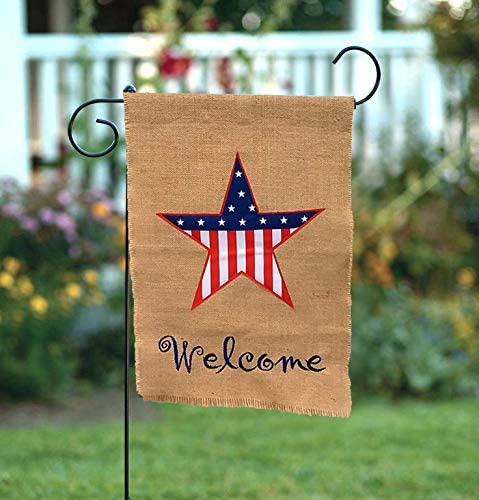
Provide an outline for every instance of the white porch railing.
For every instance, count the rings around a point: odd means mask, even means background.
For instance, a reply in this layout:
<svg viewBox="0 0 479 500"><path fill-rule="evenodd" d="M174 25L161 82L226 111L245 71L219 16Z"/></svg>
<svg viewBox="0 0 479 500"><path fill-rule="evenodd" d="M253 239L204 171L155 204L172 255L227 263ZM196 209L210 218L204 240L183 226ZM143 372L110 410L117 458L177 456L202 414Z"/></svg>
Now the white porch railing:
<svg viewBox="0 0 479 500"><path fill-rule="evenodd" d="M184 45L193 54L195 63L188 77L189 90L204 92L220 92L215 76L217 59L241 47L252 59L252 89L254 93L289 93L297 95L354 95L359 98L369 91L375 76L373 65L364 54L347 55L336 65L330 64L334 56L345 45L360 44L375 52L382 66L383 78L378 94L355 113L355 153L367 157L374 155L379 134L387 130L392 150L400 147L404 139L406 118L411 112L415 113L425 132L434 140L440 139L446 131L446 87L439 69L432 56L431 36L424 32L378 32L366 40L354 32L323 33L274 33L259 37L237 34L191 34L184 37ZM153 60L162 42L161 36L123 35L97 35L90 38L71 35L27 35L25 48L28 72L28 136L31 153L47 161L57 158L59 141L65 139L67 121L75 107L88 97L119 97L125 84L137 81L137 68L141 62ZM101 106L94 110L97 116L111 118L121 126L123 108L119 105L108 108ZM91 73L86 73L78 59L80 46L87 47L87 55L92 61ZM106 175L106 163L101 161L95 169L96 182L102 184ZM105 138L105 128L92 122L91 127L94 138ZM175 84L171 83L168 91L177 91Z"/></svg>

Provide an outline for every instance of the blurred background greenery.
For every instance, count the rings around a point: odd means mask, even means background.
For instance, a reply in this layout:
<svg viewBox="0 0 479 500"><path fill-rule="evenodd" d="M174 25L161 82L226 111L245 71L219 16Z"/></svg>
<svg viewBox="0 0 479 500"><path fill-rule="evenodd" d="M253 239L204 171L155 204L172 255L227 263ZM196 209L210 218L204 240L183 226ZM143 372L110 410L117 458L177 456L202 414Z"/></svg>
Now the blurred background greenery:
<svg viewBox="0 0 479 500"><path fill-rule="evenodd" d="M479 51L478 2L463 2L461 9L451 2L434 2L424 24L434 35L437 57L448 68L466 73L469 83L451 113L460 116L463 124L459 146L452 150L443 143L429 141L421 135L421 125L414 116L409 117L403 146L391 163L389 135L386 130L370 170L376 172L374 179L362 170L360 158L355 157L353 182L355 225L353 280L353 349L351 371L354 392L431 398L479 394L479 311L477 269L479 254L479 159L471 125L476 117ZM103 188L96 188L93 180L94 162L88 161L80 168L80 189L73 187L67 173L71 155L64 146L57 160L47 165L34 158L33 184L23 186L6 177L0 184L0 291L2 340L0 346L0 396L4 399L54 398L83 383L113 385L121 382L122 288L124 223L121 190L124 168L118 158ZM183 35L192 30L245 30L244 12L263 12L258 30L339 29L347 17L338 2L313 3L264 1L235 7L222 1L170 2L137 2L133 11L122 12L135 26L168 35L157 57L157 72L135 82L161 91L170 77L185 80L194 57L180 49ZM80 0L73 11L75 29L89 33L113 28L111 12L115 3ZM248 55L241 52L234 54L245 62L238 77L229 57L219 62L215 75L223 92L251 89L252 74L248 73ZM400 27L397 2L386 2L383 11L385 25ZM41 29L42 18L34 3L29 3L31 29ZM308 16L311 5L324 12L322 16ZM88 67L92 61L80 51L78 59ZM79 127L86 130L90 126L86 120Z"/></svg>
<svg viewBox="0 0 479 500"><path fill-rule="evenodd" d="M478 187L479 161L469 137L464 137L463 148L452 157L439 145L429 145L416 134L421 125L411 121L406 147L391 167L386 138L377 161L381 179L372 186L367 176L354 177L356 230L354 248L353 321L354 329L351 367L354 389L397 396L410 395L430 396L478 394L479 309L476 273L478 257L479 192ZM2 267L0 274L2 345L0 352L0 394L9 398L54 397L78 380L110 384L119 382L121 333L121 277L124 224L112 181L110 190L93 190L85 168L82 193L74 192L59 175L56 182L20 188L12 179L5 179L1 186L0 201L2 214L0 244ZM138 22L147 30L166 32L169 38L158 59L158 73L147 78L161 89L161 83L172 74L186 76L191 62L189 55L174 53L185 31L202 30L210 23L217 30L241 29L241 9L226 8L223 2L162 2L137 7ZM438 2L426 22L435 35L438 57L449 65L470 66L470 85L459 106L475 109L479 36L475 1L467 3L461 16L454 15L448 2ZM326 3L326 15L320 17L320 25L312 25L304 11L307 6L299 2L263 2L258 8L265 12L261 29L337 29L344 16ZM92 0L82 0L77 6L76 27L91 33L97 24L105 30L111 17L101 11L109 2L97 4ZM233 70L228 61L216 73L225 91L232 91Z"/></svg>

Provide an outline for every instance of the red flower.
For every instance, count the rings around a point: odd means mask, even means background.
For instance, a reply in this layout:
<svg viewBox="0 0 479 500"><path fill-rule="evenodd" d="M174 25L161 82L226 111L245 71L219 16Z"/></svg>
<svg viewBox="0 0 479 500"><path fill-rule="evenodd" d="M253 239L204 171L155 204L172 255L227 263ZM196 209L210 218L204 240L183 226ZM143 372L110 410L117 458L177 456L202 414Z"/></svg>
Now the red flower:
<svg viewBox="0 0 479 500"><path fill-rule="evenodd" d="M191 56L182 52L175 48L171 47L167 47L160 52L158 59L158 68L161 76L165 78L184 78L187 74L190 68L192 60Z"/></svg>
<svg viewBox="0 0 479 500"><path fill-rule="evenodd" d="M217 31L219 26L219 24L218 19L214 16L209 16L211 17L207 17L204 21L204 29L207 31Z"/></svg>

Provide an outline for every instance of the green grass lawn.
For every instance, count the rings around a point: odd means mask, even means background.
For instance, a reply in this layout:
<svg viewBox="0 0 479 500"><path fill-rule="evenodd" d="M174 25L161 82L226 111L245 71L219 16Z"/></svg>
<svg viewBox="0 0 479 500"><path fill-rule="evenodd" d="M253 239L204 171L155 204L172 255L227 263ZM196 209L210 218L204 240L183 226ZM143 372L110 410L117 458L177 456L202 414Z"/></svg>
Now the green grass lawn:
<svg viewBox="0 0 479 500"><path fill-rule="evenodd" d="M132 448L131 499L234 499L413 498L479 498L479 401L436 402L406 402L397 403L361 402L355 405L350 420L302 416L247 409L200 408L175 405L161 405L161 420L132 423ZM120 423L0 430L0 499L122 499L122 429Z"/></svg>

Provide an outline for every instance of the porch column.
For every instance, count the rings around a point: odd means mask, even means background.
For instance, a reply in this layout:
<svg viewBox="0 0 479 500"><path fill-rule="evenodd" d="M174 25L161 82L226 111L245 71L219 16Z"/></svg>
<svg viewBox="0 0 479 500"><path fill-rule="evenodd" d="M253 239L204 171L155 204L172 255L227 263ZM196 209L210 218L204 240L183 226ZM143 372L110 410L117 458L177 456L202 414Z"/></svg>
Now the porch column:
<svg viewBox="0 0 479 500"><path fill-rule="evenodd" d="M24 40L26 28L26 10L24 0L10 0L2 3L2 13L0 17L0 45L2 49L0 59L2 78L2 98L0 117L0 177L7 175L15 177L19 181L24 184L28 182L30 177L29 158L27 143L27 102L26 61L24 49Z"/></svg>
<svg viewBox="0 0 479 500"><path fill-rule="evenodd" d="M382 26L382 0L351 0L351 29L361 36L370 36L381 30Z"/></svg>

